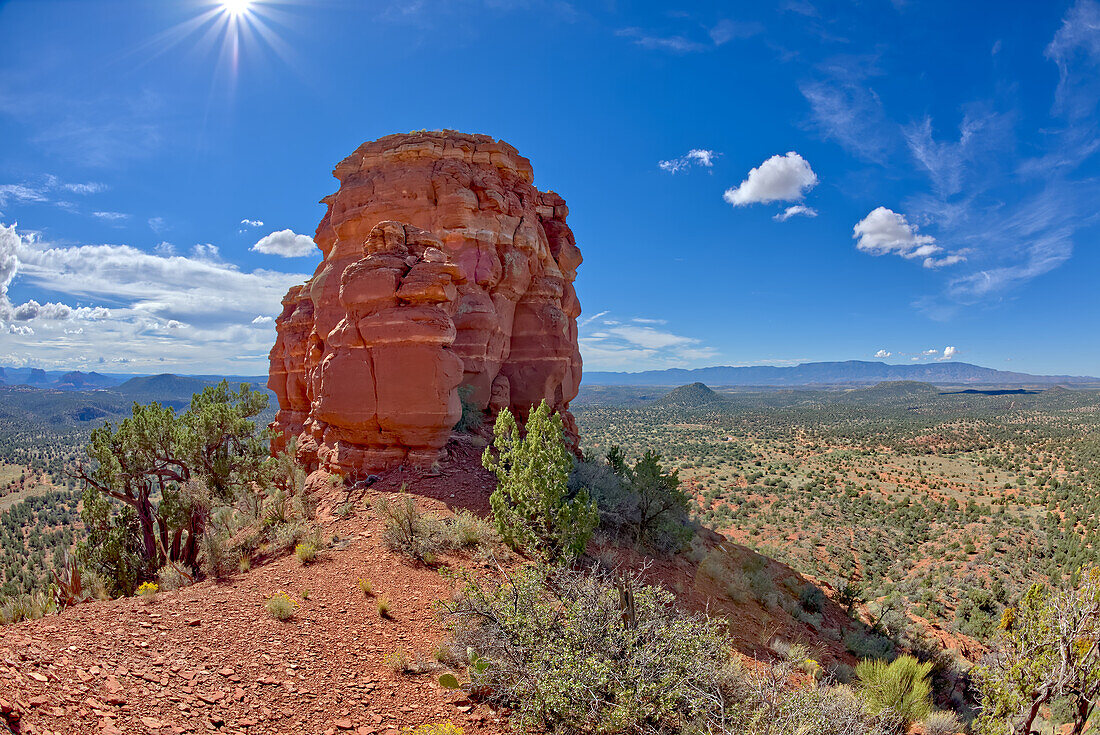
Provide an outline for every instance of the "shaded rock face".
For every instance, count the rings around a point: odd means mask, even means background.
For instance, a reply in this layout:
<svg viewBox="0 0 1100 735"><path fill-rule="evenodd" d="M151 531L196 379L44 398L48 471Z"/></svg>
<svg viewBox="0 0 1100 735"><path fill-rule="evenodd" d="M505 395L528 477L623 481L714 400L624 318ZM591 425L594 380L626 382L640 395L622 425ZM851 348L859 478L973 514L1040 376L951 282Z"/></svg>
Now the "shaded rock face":
<svg viewBox="0 0 1100 735"><path fill-rule="evenodd" d="M329 207L313 238L325 257L310 281L287 292L277 324L278 339L270 354L269 385L280 401L273 449L280 450L296 435L300 460L308 467L346 475L376 471L404 464L427 465L436 460L462 410L458 387L471 403L493 414L505 406L522 417L543 398L561 413L573 438L577 430L567 407L578 391L581 373L576 320L581 310L572 284L582 259L566 220L568 209L560 196L534 188L531 164L508 144L483 136L448 131L390 136L364 144L334 169L340 189L321 201Z"/></svg>

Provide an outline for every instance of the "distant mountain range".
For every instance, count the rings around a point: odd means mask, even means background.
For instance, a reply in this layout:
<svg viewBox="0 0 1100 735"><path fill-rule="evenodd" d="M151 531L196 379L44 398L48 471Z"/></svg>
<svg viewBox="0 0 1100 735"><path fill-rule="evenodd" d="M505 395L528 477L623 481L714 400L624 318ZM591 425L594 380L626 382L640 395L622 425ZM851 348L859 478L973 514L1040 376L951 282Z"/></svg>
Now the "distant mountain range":
<svg viewBox="0 0 1100 735"><path fill-rule="evenodd" d="M262 385L266 384L267 376L227 376L205 375L180 376L172 374L150 375L116 374L104 374L96 372L68 371L47 371L37 368L22 368L0 367L0 385L21 386L67 391L114 390L118 392L130 394L164 393L189 395L207 385L218 382L225 377L234 387L241 382Z"/></svg>
<svg viewBox="0 0 1100 735"><path fill-rule="evenodd" d="M789 367L760 366L744 367L721 366L695 369L672 369L632 373L620 372L584 372L583 383L589 385L651 386L678 386L696 382L712 386L764 386L775 387L849 385L870 385L890 381L914 381L944 385L1047 385L1100 384L1100 378L1062 375L1044 376L999 370L961 362L944 362L908 365L892 365L881 362L852 360L841 362L812 362Z"/></svg>

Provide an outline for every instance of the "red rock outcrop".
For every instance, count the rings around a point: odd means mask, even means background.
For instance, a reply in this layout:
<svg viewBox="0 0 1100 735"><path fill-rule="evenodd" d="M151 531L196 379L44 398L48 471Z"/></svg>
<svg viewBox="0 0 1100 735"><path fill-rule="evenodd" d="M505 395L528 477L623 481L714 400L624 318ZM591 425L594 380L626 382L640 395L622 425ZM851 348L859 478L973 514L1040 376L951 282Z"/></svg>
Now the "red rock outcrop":
<svg viewBox="0 0 1100 735"><path fill-rule="evenodd" d="M375 471L404 464L425 465L435 461L461 414L460 385L469 402L491 414L506 406L522 417L543 398L562 414L569 432L576 434L568 403L577 395L581 373L576 320L581 310L572 284L582 259L566 220L568 209L560 195L535 189L530 162L509 145L486 136L443 131L392 135L364 144L334 169L340 189L321 201L329 207L313 238L325 257L311 280L288 291L277 324L278 339L272 350L269 386L278 396L275 450L298 436L299 459L308 467L343 474Z"/></svg>

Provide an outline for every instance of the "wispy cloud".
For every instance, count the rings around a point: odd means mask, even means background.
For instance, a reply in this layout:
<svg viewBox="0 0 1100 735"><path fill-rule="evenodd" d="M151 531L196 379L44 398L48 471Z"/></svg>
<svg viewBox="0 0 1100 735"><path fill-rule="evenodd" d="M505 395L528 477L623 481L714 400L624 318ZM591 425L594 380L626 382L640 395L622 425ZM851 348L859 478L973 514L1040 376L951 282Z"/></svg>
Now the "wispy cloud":
<svg viewBox="0 0 1100 735"><path fill-rule="evenodd" d="M817 217L818 213L814 208L803 205L793 205L788 207L784 211L774 215L773 219L780 222L787 221L793 217L800 216L811 218Z"/></svg>
<svg viewBox="0 0 1100 735"><path fill-rule="evenodd" d="M699 41L692 40L683 35L678 34L670 35L663 35L647 32L637 27L626 27L615 32L617 36L630 39L634 44L646 49L668 51L676 53L688 53L706 50L710 45Z"/></svg>
<svg viewBox="0 0 1100 735"><path fill-rule="evenodd" d="M32 181L26 181L14 184L0 184L0 215L3 209L11 204L38 203L50 203L67 210L75 211L76 207L72 202L56 198L58 194L74 194L85 196L106 191L108 187L104 184L96 182L74 183L66 182L53 175L47 175Z"/></svg>
<svg viewBox="0 0 1100 735"><path fill-rule="evenodd" d="M658 166L661 170L674 174L694 166L700 166L707 169L712 168L714 160L719 154L712 150L706 149L691 149L685 155L672 159L659 161Z"/></svg>
<svg viewBox="0 0 1100 735"><path fill-rule="evenodd" d="M680 334L666 327L666 319L637 317L625 321L610 317L608 312L602 312L579 324L580 335L579 342L586 370L638 370L698 366L716 357L718 352L698 339Z"/></svg>

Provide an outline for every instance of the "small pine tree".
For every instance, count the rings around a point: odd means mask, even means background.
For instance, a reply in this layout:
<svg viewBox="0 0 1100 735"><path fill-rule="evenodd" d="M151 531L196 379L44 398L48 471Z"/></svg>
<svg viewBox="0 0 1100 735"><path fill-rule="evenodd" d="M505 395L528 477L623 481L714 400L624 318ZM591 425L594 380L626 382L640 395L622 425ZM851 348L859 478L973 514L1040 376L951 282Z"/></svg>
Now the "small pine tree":
<svg viewBox="0 0 1100 735"><path fill-rule="evenodd" d="M573 463L564 443L562 418L544 401L530 413L524 437L511 411L503 409L495 421L493 446L486 449L482 459L483 465L497 475L499 485L489 499L498 530L506 541L554 560L575 556L583 552L599 520L597 509L583 489L570 499L568 492L568 479Z"/></svg>
<svg viewBox="0 0 1100 735"><path fill-rule="evenodd" d="M890 663L875 659L864 660L857 665L856 674L860 684L860 693L867 705L869 712L876 715L888 710L894 713L906 724L925 719L931 711L931 687L928 677L933 666L933 662L921 663L911 656L902 655Z"/></svg>

